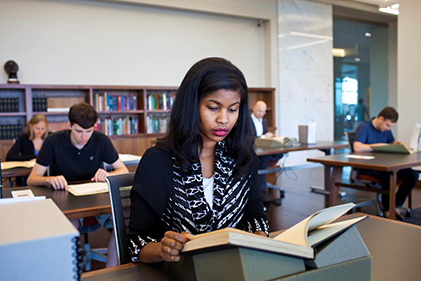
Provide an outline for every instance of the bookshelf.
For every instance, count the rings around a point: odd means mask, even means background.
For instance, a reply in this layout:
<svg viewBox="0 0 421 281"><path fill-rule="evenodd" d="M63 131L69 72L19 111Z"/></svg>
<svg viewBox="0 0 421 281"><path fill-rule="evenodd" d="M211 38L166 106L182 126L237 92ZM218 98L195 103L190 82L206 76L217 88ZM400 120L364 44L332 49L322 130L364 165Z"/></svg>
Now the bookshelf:
<svg viewBox="0 0 421 281"><path fill-rule="evenodd" d="M0 103L4 99L13 105L2 106L4 110L0 110L0 146L6 153L17 136L22 133L23 128L33 115L37 113L43 113L49 122L49 130L53 132L67 128L68 114L69 107L74 103L83 102L91 103L98 112L98 121L96 129L110 136L119 153L128 153L140 155L149 147L154 140L165 132L174 100L176 96L177 87L149 86L126 86L72 85L40 85L0 84ZM249 88L250 107L258 100L263 100L268 104L266 117L270 131L275 129L275 116L274 103L275 88ZM0 157L4 160L5 154L1 153Z"/></svg>

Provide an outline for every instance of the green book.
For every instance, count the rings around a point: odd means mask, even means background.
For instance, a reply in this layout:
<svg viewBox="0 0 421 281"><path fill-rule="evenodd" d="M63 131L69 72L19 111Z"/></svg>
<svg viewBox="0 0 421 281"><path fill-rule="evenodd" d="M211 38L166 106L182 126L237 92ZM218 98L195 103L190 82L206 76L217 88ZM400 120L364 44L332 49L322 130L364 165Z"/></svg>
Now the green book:
<svg viewBox="0 0 421 281"><path fill-rule="evenodd" d="M381 145L371 146L374 152L394 153L409 154L415 153L419 152L419 151L408 149L402 144L387 144L385 145Z"/></svg>

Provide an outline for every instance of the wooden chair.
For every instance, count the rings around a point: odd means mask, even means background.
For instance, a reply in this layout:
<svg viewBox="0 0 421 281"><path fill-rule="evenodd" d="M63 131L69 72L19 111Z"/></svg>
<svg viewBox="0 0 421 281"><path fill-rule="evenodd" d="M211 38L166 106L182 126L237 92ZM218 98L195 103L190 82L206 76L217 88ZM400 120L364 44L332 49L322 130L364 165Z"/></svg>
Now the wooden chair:
<svg viewBox="0 0 421 281"><path fill-rule="evenodd" d="M369 205L374 204L379 215L380 216L385 217L382 209L381 198L382 194L389 195L389 190L380 188L382 187L382 183L380 179L373 176L363 174L359 174L357 170L352 169L350 175L350 184L339 182L334 185L340 186L359 190L376 193L376 198L368 201L357 203L354 209L360 207ZM351 153L354 153L354 149L353 147L355 136L355 132L349 132L345 133L347 137ZM408 203L409 207L406 211L406 215L409 216L411 215L412 202L411 193L408 198ZM397 187L402 181L398 180ZM333 196L338 196L338 194L333 194Z"/></svg>
<svg viewBox="0 0 421 281"><path fill-rule="evenodd" d="M133 184L135 173L129 173L120 175L108 176L106 179L109 189L110 201L111 205L116 245L117 253L117 260L119 265L132 262L129 252L127 240L127 234L130 216L130 207L131 203L130 198L130 194Z"/></svg>

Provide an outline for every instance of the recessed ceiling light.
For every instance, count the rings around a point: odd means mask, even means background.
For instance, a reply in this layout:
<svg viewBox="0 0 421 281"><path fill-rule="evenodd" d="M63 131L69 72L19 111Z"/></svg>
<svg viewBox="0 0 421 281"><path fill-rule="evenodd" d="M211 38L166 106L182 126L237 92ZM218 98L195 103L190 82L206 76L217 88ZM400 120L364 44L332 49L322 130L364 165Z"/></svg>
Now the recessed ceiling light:
<svg viewBox="0 0 421 281"><path fill-rule="evenodd" d="M357 57L353 60L356 62L360 62L360 58L358 57Z"/></svg>
<svg viewBox="0 0 421 281"><path fill-rule="evenodd" d="M399 4L397 3L389 5L380 5L379 10L380 11L386 13L397 15L399 15Z"/></svg>
<svg viewBox="0 0 421 281"><path fill-rule="evenodd" d="M365 35L367 37L371 37L371 33L370 32L366 32Z"/></svg>

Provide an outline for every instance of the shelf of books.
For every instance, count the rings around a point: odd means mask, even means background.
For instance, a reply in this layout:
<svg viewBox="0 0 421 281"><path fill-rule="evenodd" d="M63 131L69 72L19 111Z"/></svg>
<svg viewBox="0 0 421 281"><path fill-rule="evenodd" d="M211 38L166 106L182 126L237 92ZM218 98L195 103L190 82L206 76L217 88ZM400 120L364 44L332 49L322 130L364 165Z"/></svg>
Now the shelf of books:
<svg viewBox="0 0 421 281"><path fill-rule="evenodd" d="M266 113L265 118L267 120L268 126L269 131L273 131L276 129L275 116L275 89L273 88L250 88L248 89L249 93L249 103L250 107L254 107L252 106L259 100L260 100L264 101L267 105Z"/></svg>
<svg viewBox="0 0 421 281"><path fill-rule="evenodd" d="M22 132L26 122L27 115L26 102L27 94L27 90L24 86L18 85L9 85L6 87L0 88L0 140L4 140L13 139L17 138Z"/></svg>
<svg viewBox="0 0 421 281"><path fill-rule="evenodd" d="M177 87L147 86L100 86L78 85L36 85L2 84L0 88L0 140L9 140L17 138L22 132L25 125L34 114L40 113L45 114L49 123L49 130L53 132L67 128L68 112L71 105L81 102L87 102L94 106L98 113L98 121L96 129L110 136L130 136L154 134L161 134L166 131L174 101L176 97ZM274 105L274 88L249 88L250 107L258 100L264 100L268 106L266 117L270 128L275 126Z"/></svg>
<svg viewBox="0 0 421 281"><path fill-rule="evenodd" d="M146 134L161 133L165 133L166 131L174 101L175 101L177 88L171 89L158 89L148 90L146 93L147 112L146 117Z"/></svg>
<svg viewBox="0 0 421 281"><path fill-rule="evenodd" d="M34 114L40 113L45 115L49 123L48 126L50 132L54 132L68 128L67 124L69 107L73 104L81 102L90 102L89 94L90 92L89 88L85 86L64 86L46 85L33 85L31 88L32 112Z"/></svg>

